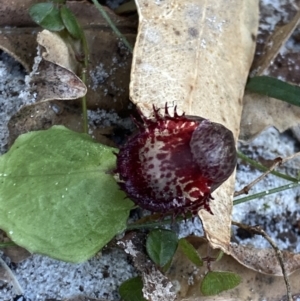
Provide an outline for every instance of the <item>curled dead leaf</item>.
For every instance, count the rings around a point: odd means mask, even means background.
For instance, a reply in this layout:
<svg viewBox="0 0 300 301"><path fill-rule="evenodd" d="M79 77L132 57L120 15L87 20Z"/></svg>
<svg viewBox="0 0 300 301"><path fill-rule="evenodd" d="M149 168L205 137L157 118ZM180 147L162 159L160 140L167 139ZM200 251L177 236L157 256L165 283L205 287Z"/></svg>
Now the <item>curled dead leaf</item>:
<svg viewBox="0 0 300 301"><path fill-rule="evenodd" d="M38 54L35 60L32 71L27 78L27 82L31 94L36 102L47 101L57 99L76 99L84 96L87 91L87 87L76 74L77 64L74 53L68 44L59 34L45 30L37 35L37 40L41 48L38 49Z"/></svg>
<svg viewBox="0 0 300 301"><path fill-rule="evenodd" d="M280 266L274 249L258 249L253 247L233 244L231 244L230 248L231 256L243 265L250 269L266 274L271 275L282 276L282 270ZM291 252L286 251L282 251L283 258L287 274L289 275L296 271L300 269L300 254L295 254Z"/></svg>
<svg viewBox="0 0 300 301"><path fill-rule="evenodd" d="M76 59L76 55L73 47L69 44L69 40L64 39L58 34L54 32L50 32L49 30L43 30L42 32L38 33L37 38L37 43L45 49L45 51L42 51L42 58L47 61L51 62L75 73L79 70L79 64Z"/></svg>
<svg viewBox="0 0 300 301"><path fill-rule="evenodd" d="M71 71L53 63L43 60L38 64L38 68L30 74L29 78L30 92L33 95L36 102L47 101L58 99L76 99L82 97L86 94L87 88L79 78Z"/></svg>

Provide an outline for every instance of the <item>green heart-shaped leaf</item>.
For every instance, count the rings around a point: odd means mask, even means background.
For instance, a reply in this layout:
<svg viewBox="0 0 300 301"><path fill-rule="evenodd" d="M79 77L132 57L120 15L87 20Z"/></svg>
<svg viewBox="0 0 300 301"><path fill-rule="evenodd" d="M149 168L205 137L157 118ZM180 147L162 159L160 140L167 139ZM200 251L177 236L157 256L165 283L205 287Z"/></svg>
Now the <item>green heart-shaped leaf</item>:
<svg viewBox="0 0 300 301"><path fill-rule="evenodd" d="M148 254L152 261L161 267L165 266L172 258L174 256L178 243L178 239L175 233L169 230L158 229L150 232L147 238L146 245L146 249Z"/></svg>
<svg viewBox="0 0 300 301"><path fill-rule="evenodd" d="M59 9L52 3L38 3L30 7L29 12L30 15L33 20L34 21L42 27L51 31L59 31L63 29L64 29L64 24L61 18Z"/></svg>
<svg viewBox="0 0 300 301"><path fill-rule="evenodd" d="M212 295L216 295L223 291L231 289L239 285L242 279L239 275L236 274L231 272L215 271L209 271L205 276L201 284L201 291L204 295L208 296Z"/></svg>
<svg viewBox="0 0 300 301"><path fill-rule="evenodd" d="M127 280L120 285L119 292L122 299L122 300L127 301L147 301L143 296L143 291L142 293L143 285L142 277L138 276Z"/></svg>
<svg viewBox="0 0 300 301"><path fill-rule="evenodd" d="M203 264L203 262L199 254L192 244L188 242L185 238L181 238L178 243L180 248L187 258L193 263L197 266L202 266Z"/></svg>
<svg viewBox="0 0 300 301"><path fill-rule="evenodd" d="M76 39L81 39L82 37L82 32L80 27L75 16L74 15L66 6L62 6L60 10L61 17L64 24L69 33Z"/></svg>
<svg viewBox="0 0 300 301"><path fill-rule="evenodd" d="M107 147L95 142L87 135L74 132L60 126L55 126L48 130L28 133L20 136L8 152L0 158L0 226L11 238L14 242L32 252L45 254L58 259L75 262L79 262L88 259L111 240L118 233L125 229L128 215L133 204L129 199L125 200L125 194L120 190L111 173L115 166L116 157L112 154L115 149Z"/></svg>

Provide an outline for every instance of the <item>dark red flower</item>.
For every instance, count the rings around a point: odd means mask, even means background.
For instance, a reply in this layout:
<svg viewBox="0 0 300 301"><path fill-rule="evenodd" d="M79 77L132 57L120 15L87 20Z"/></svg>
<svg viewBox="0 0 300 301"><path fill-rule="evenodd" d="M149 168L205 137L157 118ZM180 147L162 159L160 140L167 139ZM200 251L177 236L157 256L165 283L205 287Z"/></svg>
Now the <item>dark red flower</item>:
<svg viewBox="0 0 300 301"><path fill-rule="evenodd" d="M199 209L204 208L210 212L209 202L211 198L211 193L229 177L235 168L237 158L234 138L232 132L222 125L197 116L178 115L175 108L174 117L170 116L166 105L164 116L159 114L159 110L154 108L154 119L149 119L141 114L144 124L138 123L139 133L129 138L125 145L121 147L117 157L116 177L121 188L125 191L129 198L142 208L155 212L179 214L184 214L188 212L196 213Z"/></svg>

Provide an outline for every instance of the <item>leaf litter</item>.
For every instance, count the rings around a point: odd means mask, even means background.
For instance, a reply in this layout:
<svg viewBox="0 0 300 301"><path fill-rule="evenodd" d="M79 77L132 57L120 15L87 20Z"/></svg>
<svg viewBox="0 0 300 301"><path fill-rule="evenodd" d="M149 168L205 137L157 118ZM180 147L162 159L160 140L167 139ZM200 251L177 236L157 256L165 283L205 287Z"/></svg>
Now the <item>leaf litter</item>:
<svg viewBox="0 0 300 301"><path fill-rule="evenodd" d="M286 135L280 135L275 131L271 130L271 138L274 139L270 145L273 148L278 146L278 145L286 143L286 141L290 141L290 138L287 138ZM267 140L268 140L268 133L266 132L264 137L258 144L260 145L257 147L255 143L252 144L252 150L254 154L257 152L258 148L259 147L260 147L265 150L266 150L266 148L263 143ZM282 213L285 214L286 210L285 209L287 208L292 210L296 208L297 209L297 205L291 204L286 204L286 205L282 207L279 202L279 204L276 209L279 210L279 216L281 212ZM268 206L272 207L273 206L266 204L268 205L262 206L265 211L261 210L266 213L271 213L272 209L268 210ZM293 149L294 152L293 146L295 149L295 145L285 145L285 150L281 153L284 153L284 151L288 151L289 149ZM253 212L257 213L257 206L255 209L255 205L253 205ZM243 210L240 210L241 206L243 206L244 205L239 205L239 213L243 213ZM246 168L247 175L249 175L251 171L250 170ZM267 183L272 182L274 181L269 179L265 182ZM289 201L291 197L291 192L288 193ZM289 245L290 242L286 242L286 246L290 246ZM285 232L283 228L280 230L284 233ZM284 143L278 139L282 138ZM297 212L297 210L294 210L290 212ZM245 211L246 215L248 207ZM259 216L263 218L265 214L263 216ZM258 246L260 246L260 243L258 243ZM278 203L278 198L276 200ZM298 217L296 216L296 221ZM261 224L261 220L259 223ZM262 202L264 201L259 201ZM278 233L280 232L279 230Z"/></svg>
<svg viewBox="0 0 300 301"><path fill-rule="evenodd" d="M262 11L264 15L260 24L255 58L252 73L256 73L258 71L260 75L267 75L292 83L299 85L300 80L299 75L300 62L298 41L299 27L295 26L299 23L300 12L297 13L299 5L299 1L284 1L272 3L266 1ZM261 131L270 126L274 126L281 132L287 130L288 128L297 126L300 114L300 108L286 103L273 98L252 93L246 91L244 99L244 106L241 125L240 139L247 141L258 135ZM285 112L285 118L282 118L282 112ZM261 110L255 110L258 106Z"/></svg>
<svg viewBox="0 0 300 301"><path fill-rule="evenodd" d="M264 300L269 301L275 301L284 300L285 290L285 285L282 277L271 275L266 275L246 268L241 264L230 256L225 254L221 259L213 263L212 268L213 271L228 271L238 274L242 279L242 283L237 287L224 292L219 296L207 296L199 295L199 287L203 279L207 272L205 265L202 267L195 267L187 258L180 249L178 249L167 276L178 281L179 293L178 291L179 296L177 300L186 300L191 301L200 299L205 301L230 300L255 300L260 301ZM192 237L188 237L189 242L193 244L201 256L205 256L207 253L207 242L202 238L190 236ZM299 270L290 276L293 293L299 293L299 284L298 284L300 272ZM214 257L218 256L215 249L210 255Z"/></svg>
<svg viewBox="0 0 300 301"><path fill-rule="evenodd" d="M215 122L219 122L231 130L236 140L238 136L242 105L243 91L254 53L255 44L251 36L256 36L258 21L258 1L244 2L234 2L229 10L225 7L225 3L218 1L209 2L191 1L186 3L174 2L153 2L149 4L143 1L136 1L139 13L139 30L135 46L132 66L130 88L130 97L147 117L151 114L153 105L159 108L164 108L166 101L171 109L177 107L178 112L184 112L188 115L203 116ZM213 215L204 210L199 211L205 232L212 245L226 252L230 239L230 219L232 207L231 197L234 183L234 174L213 195L210 205Z"/></svg>

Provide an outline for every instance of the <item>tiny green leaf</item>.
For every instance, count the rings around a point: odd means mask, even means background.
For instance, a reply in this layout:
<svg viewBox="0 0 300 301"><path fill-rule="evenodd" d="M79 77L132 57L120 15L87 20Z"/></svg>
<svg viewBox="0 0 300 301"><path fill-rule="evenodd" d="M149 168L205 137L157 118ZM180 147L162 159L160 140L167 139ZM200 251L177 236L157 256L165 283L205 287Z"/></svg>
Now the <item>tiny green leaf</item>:
<svg viewBox="0 0 300 301"><path fill-rule="evenodd" d="M165 266L172 258L174 256L178 243L178 239L175 233L169 230L156 229L150 232L147 238L146 245L146 249L148 254L152 261L161 267Z"/></svg>
<svg viewBox="0 0 300 301"><path fill-rule="evenodd" d="M217 262L221 260L223 258L224 252L221 250L220 249L217 257L215 261Z"/></svg>
<svg viewBox="0 0 300 301"><path fill-rule="evenodd" d="M30 15L33 20L34 21L42 27L51 31L59 31L63 29L64 29L64 25L60 15L60 10L56 7L55 7L53 3L39 3L30 7L29 12Z"/></svg>
<svg viewBox="0 0 300 301"><path fill-rule="evenodd" d="M203 262L199 254L192 244L188 242L185 238L181 238L178 243L180 248L187 258L193 263L197 266L202 266L203 264Z"/></svg>
<svg viewBox="0 0 300 301"><path fill-rule="evenodd" d="M123 301L147 301L143 296L143 291L142 293L143 286L142 277L138 276L127 280L121 284L119 289L119 293Z"/></svg>
<svg viewBox="0 0 300 301"><path fill-rule="evenodd" d="M240 276L234 273L230 272L226 272L218 271L219 272L209 271L205 276L201 284L201 291L203 295L208 296L212 295L216 295L223 291L231 289L239 285L242 279Z"/></svg>
<svg viewBox="0 0 300 301"><path fill-rule="evenodd" d="M293 105L300 106L300 87L285 82L271 77L263 76L254 77L249 79L246 86L246 89L252 92L261 94L285 101Z"/></svg>
<svg viewBox="0 0 300 301"><path fill-rule="evenodd" d="M81 29L78 23L76 18L72 12L65 6L62 6L60 10L61 17L66 29L67 29L71 36L72 36L76 39L81 39L82 35Z"/></svg>
<svg viewBox="0 0 300 301"><path fill-rule="evenodd" d="M111 173L115 166L116 157L113 153L114 149L95 142L89 135L74 132L62 126L55 126L48 130L27 133L19 136L9 151L0 158L0 228L6 232L15 243L27 249L33 253L41 253L62 260L76 262L87 260L103 247L117 234L125 230L128 216L133 204L119 188Z"/></svg>

